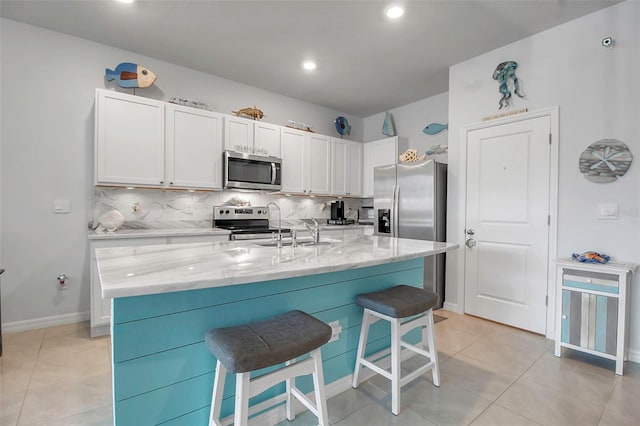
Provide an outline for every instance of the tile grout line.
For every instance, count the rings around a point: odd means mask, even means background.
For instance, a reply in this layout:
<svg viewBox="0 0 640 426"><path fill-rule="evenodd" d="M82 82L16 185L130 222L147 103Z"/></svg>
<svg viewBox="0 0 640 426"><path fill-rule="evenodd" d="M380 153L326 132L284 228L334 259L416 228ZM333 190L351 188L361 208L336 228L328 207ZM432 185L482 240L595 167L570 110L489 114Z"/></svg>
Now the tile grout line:
<svg viewBox="0 0 640 426"><path fill-rule="evenodd" d="M36 357L30 371L29 378L22 401L16 422L16 426L19 424L22 416L25 402L30 389L31 381L42 349L46 328L44 328L36 356Z"/></svg>
<svg viewBox="0 0 640 426"><path fill-rule="evenodd" d="M497 400L507 392L518 380L522 379L525 374L543 357L547 350L545 350L533 361L529 367L528 367L499 395L477 416L468 424L472 424L474 422L485 412L494 404L510 411L526 419L538 424L539 423L527 417L520 413L517 413L497 403ZM482 362L484 361L478 360L476 360Z"/></svg>

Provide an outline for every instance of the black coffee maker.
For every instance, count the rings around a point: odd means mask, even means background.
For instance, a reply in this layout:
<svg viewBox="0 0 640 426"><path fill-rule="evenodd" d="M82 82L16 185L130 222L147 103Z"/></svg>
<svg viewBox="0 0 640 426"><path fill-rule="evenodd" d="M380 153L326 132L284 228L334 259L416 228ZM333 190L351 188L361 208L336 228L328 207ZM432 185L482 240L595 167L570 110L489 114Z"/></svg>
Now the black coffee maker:
<svg viewBox="0 0 640 426"><path fill-rule="evenodd" d="M342 221L345 219L344 208L344 201L335 201L331 203L331 220L334 221Z"/></svg>

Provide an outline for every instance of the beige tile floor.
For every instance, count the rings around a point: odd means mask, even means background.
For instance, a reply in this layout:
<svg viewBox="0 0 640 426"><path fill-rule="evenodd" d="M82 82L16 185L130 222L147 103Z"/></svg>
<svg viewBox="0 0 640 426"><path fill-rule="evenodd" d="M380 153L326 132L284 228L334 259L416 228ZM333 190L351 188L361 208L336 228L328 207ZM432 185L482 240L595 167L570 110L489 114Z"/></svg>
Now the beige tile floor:
<svg viewBox="0 0 640 426"><path fill-rule="evenodd" d="M624 376L615 376L612 362L567 350L557 359L553 354L552 342L542 337L472 317L439 310L448 319L436 325L442 382L439 388L433 387L429 373L403 388L400 416L390 414L389 381L378 376L366 381L356 390L349 390L329 400L329 417L332 424L340 426L413 425L577 425L640 425L640 364L626 363ZM90 339L88 322L79 323L4 335L4 353L0 360L0 425L99 426L112 424L109 338ZM285 421L282 425L316 425L315 417L306 412L290 423ZM418 359L409 359L402 367L409 369Z"/></svg>

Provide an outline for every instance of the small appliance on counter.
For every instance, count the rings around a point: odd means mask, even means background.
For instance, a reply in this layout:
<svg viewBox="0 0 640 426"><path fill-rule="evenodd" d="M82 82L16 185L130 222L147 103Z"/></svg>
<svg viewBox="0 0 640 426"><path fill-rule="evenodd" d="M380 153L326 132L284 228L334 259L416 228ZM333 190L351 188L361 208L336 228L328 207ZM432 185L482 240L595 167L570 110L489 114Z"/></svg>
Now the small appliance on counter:
<svg viewBox="0 0 640 426"><path fill-rule="evenodd" d="M373 225L374 223L374 211L373 206L361 206L358 212L358 224L367 225Z"/></svg>
<svg viewBox="0 0 640 426"><path fill-rule="evenodd" d="M345 214L344 201L335 201L331 203L331 219L327 219L327 223L331 225L347 225L354 224L356 220L350 219L346 219Z"/></svg>
<svg viewBox="0 0 640 426"><path fill-rule="evenodd" d="M345 219L344 208L344 201L335 201L331 203L331 220L343 220Z"/></svg>
<svg viewBox="0 0 640 426"><path fill-rule="evenodd" d="M350 225L355 224L355 220L351 219L328 219L327 222L327 224L332 225Z"/></svg>

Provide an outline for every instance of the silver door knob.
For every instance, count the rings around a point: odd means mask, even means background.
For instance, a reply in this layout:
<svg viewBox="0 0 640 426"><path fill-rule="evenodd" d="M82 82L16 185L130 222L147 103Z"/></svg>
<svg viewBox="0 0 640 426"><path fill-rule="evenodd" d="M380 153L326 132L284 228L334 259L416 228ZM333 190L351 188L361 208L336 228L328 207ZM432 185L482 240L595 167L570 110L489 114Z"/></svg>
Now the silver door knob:
<svg viewBox="0 0 640 426"><path fill-rule="evenodd" d="M466 230L466 234L471 236L475 234L475 233L474 229L470 228Z"/></svg>
<svg viewBox="0 0 640 426"><path fill-rule="evenodd" d="M468 248L472 248L476 246L476 241L473 239L470 238L466 240L465 244Z"/></svg>

